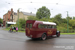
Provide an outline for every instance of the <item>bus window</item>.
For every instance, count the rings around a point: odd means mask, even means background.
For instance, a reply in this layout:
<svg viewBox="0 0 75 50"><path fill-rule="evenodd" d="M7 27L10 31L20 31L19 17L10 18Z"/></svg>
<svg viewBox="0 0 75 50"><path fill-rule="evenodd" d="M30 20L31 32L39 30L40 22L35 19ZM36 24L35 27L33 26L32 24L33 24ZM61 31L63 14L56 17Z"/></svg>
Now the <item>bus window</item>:
<svg viewBox="0 0 75 50"><path fill-rule="evenodd" d="M30 28L32 28L32 24L30 24Z"/></svg>
<svg viewBox="0 0 75 50"><path fill-rule="evenodd" d="M26 27L29 28L29 23L27 23Z"/></svg>
<svg viewBox="0 0 75 50"><path fill-rule="evenodd" d="M54 28L54 26L51 27Z"/></svg>
<svg viewBox="0 0 75 50"><path fill-rule="evenodd" d="M32 28L32 24L29 23L28 22L26 27L28 28Z"/></svg>
<svg viewBox="0 0 75 50"><path fill-rule="evenodd" d="M56 28L57 28L57 26L53 26Z"/></svg>
<svg viewBox="0 0 75 50"><path fill-rule="evenodd" d="M43 26L44 25L40 24L39 23L38 28L43 28Z"/></svg>
<svg viewBox="0 0 75 50"><path fill-rule="evenodd" d="M57 28L57 26L54 27Z"/></svg>
<svg viewBox="0 0 75 50"><path fill-rule="evenodd" d="M40 24L39 23L38 28L47 28L47 25Z"/></svg>
<svg viewBox="0 0 75 50"><path fill-rule="evenodd" d="M48 25L48 28L52 28L52 26L50 25Z"/></svg>
<svg viewBox="0 0 75 50"><path fill-rule="evenodd" d="M41 28L41 24L40 25L39 23L38 28Z"/></svg>
<svg viewBox="0 0 75 50"><path fill-rule="evenodd" d="M52 26L52 28L56 28L56 26Z"/></svg>
<svg viewBox="0 0 75 50"><path fill-rule="evenodd" d="M47 25L44 25L44 28L47 28Z"/></svg>
<svg viewBox="0 0 75 50"><path fill-rule="evenodd" d="M39 23L38 28L47 28L47 25L40 24Z"/></svg>

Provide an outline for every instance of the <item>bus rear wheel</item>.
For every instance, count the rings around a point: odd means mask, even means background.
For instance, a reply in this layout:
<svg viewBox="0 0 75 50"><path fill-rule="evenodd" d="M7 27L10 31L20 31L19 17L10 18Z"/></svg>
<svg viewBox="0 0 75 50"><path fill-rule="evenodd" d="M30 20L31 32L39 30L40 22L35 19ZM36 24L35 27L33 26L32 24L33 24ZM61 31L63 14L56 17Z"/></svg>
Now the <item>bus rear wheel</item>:
<svg viewBox="0 0 75 50"><path fill-rule="evenodd" d="M47 37L46 34L42 34L42 35L41 39L44 40L46 40Z"/></svg>

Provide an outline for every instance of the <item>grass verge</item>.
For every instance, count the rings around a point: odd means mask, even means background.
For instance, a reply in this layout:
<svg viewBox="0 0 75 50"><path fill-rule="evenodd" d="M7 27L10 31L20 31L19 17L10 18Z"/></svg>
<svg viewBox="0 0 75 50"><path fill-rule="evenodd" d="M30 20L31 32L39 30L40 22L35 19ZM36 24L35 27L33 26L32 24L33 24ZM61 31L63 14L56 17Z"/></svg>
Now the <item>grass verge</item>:
<svg viewBox="0 0 75 50"><path fill-rule="evenodd" d="M6 30L9 31L11 29L8 28L6 28L2 30ZM26 33L24 32L26 31L22 31L18 30L18 32ZM13 31L15 31L14 29Z"/></svg>
<svg viewBox="0 0 75 50"><path fill-rule="evenodd" d="M75 34L75 33L59 33L62 35L71 35ZM9 28L5 28L5 29L2 30L8 30L9 32ZM20 31L20 30L17 32L21 32L25 33L25 31ZM14 31L15 31L15 30L14 29Z"/></svg>
<svg viewBox="0 0 75 50"><path fill-rule="evenodd" d="M62 35L70 35L75 34L75 33L59 33Z"/></svg>

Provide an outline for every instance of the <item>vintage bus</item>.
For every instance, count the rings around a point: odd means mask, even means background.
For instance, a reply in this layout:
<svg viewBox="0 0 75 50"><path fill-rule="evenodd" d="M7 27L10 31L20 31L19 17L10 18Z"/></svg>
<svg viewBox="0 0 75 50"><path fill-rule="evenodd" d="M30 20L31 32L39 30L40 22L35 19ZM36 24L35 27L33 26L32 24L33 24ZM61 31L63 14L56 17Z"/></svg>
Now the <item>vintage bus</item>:
<svg viewBox="0 0 75 50"><path fill-rule="evenodd" d="M41 38L42 40L46 40L46 38L50 36L55 35L58 37L60 36L60 31L57 31L56 27L56 23L50 22L39 21L33 20L27 20L26 23L26 27L25 32L26 30L26 36L30 37L31 38Z"/></svg>

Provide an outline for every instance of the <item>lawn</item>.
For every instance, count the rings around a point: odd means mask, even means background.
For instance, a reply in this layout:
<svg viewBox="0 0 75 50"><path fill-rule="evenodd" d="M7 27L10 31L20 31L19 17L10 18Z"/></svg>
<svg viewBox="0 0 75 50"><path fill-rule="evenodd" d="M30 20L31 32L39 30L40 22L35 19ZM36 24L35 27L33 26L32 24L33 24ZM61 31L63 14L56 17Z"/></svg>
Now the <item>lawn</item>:
<svg viewBox="0 0 75 50"><path fill-rule="evenodd" d="M75 33L59 33L62 35L70 35L75 34ZM20 30L17 32L21 32L25 33L25 31L20 31ZM5 29L2 30L8 30L9 32L9 28L7 28ZM14 31L15 31L15 30L14 29Z"/></svg>
<svg viewBox="0 0 75 50"><path fill-rule="evenodd" d="M75 34L75 33L59 33L62 35L68 35Z"/></svg>
<svg viewBox="0 0 75 50"><path fill-rule="evenodd" d="M5 30L9 31L9 28L4 28L6 29L2 29ZM25 33L25 31L22 31L18 30L18 32L22 32ZM15 31L14 29L13 31Z"/></svg>

